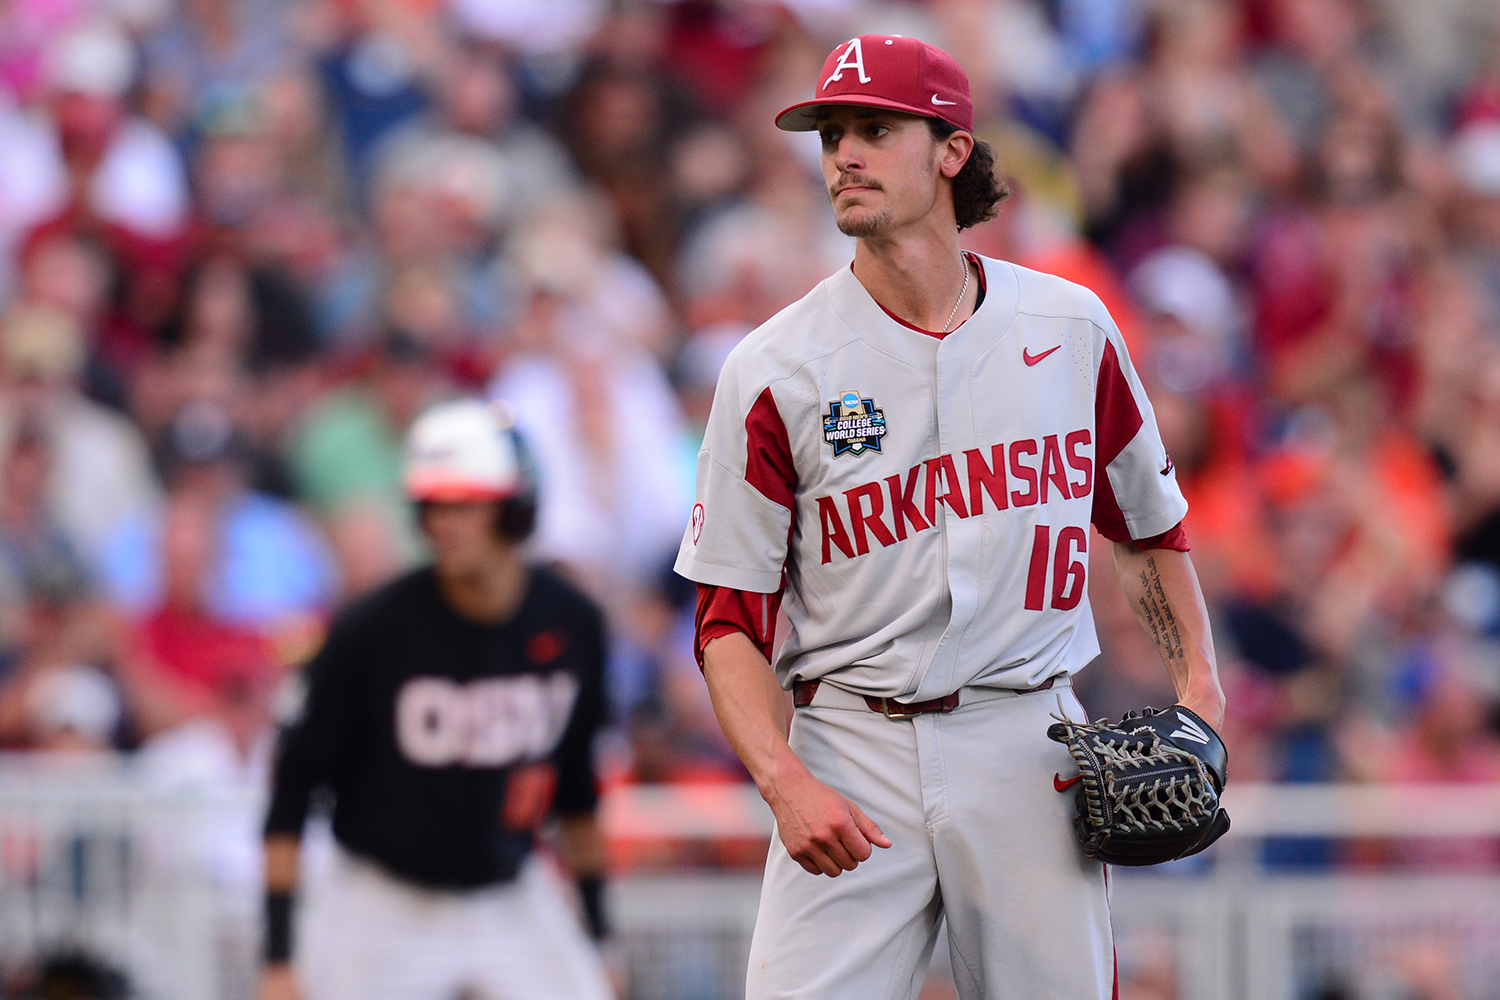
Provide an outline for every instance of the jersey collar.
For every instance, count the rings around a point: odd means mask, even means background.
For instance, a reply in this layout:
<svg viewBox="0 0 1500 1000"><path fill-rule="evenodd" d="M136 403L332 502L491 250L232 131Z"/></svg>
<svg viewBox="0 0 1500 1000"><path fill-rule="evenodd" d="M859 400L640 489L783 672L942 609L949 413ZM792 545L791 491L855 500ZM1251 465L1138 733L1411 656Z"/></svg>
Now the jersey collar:
<svg viewBox="0 0 1500 1000"><path fill-rule="evenodd" d="M983 304L986 296L987 280L985 270L977 254L965 250L961 252L966 261L973 263L978 272L978 289L974 312L956 327L947 331L938 331L926 330L906 321L878 302L882 310L899 324L911 330L940 340L951 334L968 322Z"/></svg>
<svg viewBox="0 0 1500 1000"><path fill-rule="evenodd" d="M853 332L866 338L879 333L882 345L888 348L902 342L912 343L918 351L927 352L934 346L978 338L986 342L993 340L1009 328L1016 313L1019 284L1014 268L1006 262L973 254L968 254L979 266L984 281L985 295L982 305L963 323L942 338L927 331L921 331L891 315L873 298L854 274L851 265L840 270L825 283L833 309ZM915 331L926 335L921 337L912 336Z"/></svg>

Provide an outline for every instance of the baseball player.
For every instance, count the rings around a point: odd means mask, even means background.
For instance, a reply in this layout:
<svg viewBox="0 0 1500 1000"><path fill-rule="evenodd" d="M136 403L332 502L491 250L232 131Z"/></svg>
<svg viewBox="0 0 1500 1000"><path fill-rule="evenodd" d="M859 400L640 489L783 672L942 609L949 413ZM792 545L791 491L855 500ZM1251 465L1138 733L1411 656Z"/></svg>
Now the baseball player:
<svg viewBox="0 0 1500 1000"><path fill-rule="evenodd" d="M1183 705L1217 726L1224 710L1206 614L1180 525L1187 508L1119 331L1095 295L1065 280L959 250L958 231L992 217L1005 189L994 177L992 151L974 139L968 79L949 54L912 38L863 35L838 46L823 65L814 99L784 110L775 121L783 130L819 133L822 168L840 229L858 239L854 261L746 337L724 364L698 465L697 501L675 568L699 585L697 646L719 721L777 820L750 954L749 1000L909 998L920 988L941 920L946 919L955 979L965 1000L1101 1000L1113 995L1114 973L1104 865L1083 855L1072 829L1072 757L1045 735L1054 713L1085 720L1068 679L1099 653L1085 585L1091 522L1112 546L1122 585L1167 665ZM790 626L771 668L772 635L779 608Z"/></svg>
<svg viewBox="0 0 1500 1000"><path fill-rule="evenodd" d="M601 1000L612 995L599 957L548 870L533 854L533 832L553 805L559 817L561 852L578 881L594 935L604 934L600 897L602 862L590 741L601 721L604 642L600 611L554 573L525 564L519 547L534 522L535 494L519 439L498 409L475 399L437 404L414 422L406 446L404 478L435 561L354 602L334 623L325 644L306 669L305 706L282 733L267 824L267 961L260 996L272 1000L301 996L293 970L291 914L301 835L311 792L322 787L334 795L332 826L336 845L316 949L298 957L301 988L311 1000Z"/></svg>

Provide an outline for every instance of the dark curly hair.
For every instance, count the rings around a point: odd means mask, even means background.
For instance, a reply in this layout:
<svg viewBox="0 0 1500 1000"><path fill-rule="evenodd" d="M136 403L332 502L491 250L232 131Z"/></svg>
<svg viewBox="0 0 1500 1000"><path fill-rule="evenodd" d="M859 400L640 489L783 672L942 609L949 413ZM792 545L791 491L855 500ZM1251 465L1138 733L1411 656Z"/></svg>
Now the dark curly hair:
<svg viewBox="0 0 1500 1000"><path fill-rule="evenodd" d="M1006 181L996 173L994 151L990 144L976 138L974 148L964 165L953 179L953 198L958 227L960 231L990 220L997 215L999 203L1011 194ZM927 123L934 140L941 141L958 131L956 127L942 119L929 117Z"/></svg>

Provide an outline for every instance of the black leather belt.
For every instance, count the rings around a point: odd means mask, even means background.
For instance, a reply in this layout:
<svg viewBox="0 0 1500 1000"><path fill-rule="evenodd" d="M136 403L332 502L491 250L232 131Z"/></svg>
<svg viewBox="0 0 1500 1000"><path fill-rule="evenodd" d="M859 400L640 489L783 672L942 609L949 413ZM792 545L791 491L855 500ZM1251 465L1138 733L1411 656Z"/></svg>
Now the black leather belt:
<svg viewBox="0 0 1500 1000"><path fill-rule="evenodd" d="M954 692L943 697L919 702L908 703L889 698L864 696L865 703L873 711L894 719L905 719L932 712L951 712L960 705L960 692ZM821 681L797 681L793 687L793 702L795 707L804 708L811 705ZM1051 678L1034 688L1015 690L1018 695L1047 690L1053 686L1055 678Z"/></svg>

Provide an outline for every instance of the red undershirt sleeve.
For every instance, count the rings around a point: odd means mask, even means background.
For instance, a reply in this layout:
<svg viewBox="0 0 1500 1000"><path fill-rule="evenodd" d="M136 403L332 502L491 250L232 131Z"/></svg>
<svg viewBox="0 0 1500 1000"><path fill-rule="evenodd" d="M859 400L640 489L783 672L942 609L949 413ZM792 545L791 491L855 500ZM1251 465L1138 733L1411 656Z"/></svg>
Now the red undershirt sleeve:
<svg viewBox="0 0 1500 1000"><path fill-rule="evenodd" d="M695 655L701 670L703 663L703 650L710 641L736 631L746 634L770 661L776 621L783 593L757 593L699 583L697 591Z"/></svg>
<svg viewBox="0 0 1500 1000"><path fill-rule="evenodd" d="M1169 549L1184 552L1190 552L1190 547L1181 521L1174 527L1163 533L1146 539L1132 540L1134 545L1140 550L1159 549Z"/></svg>

